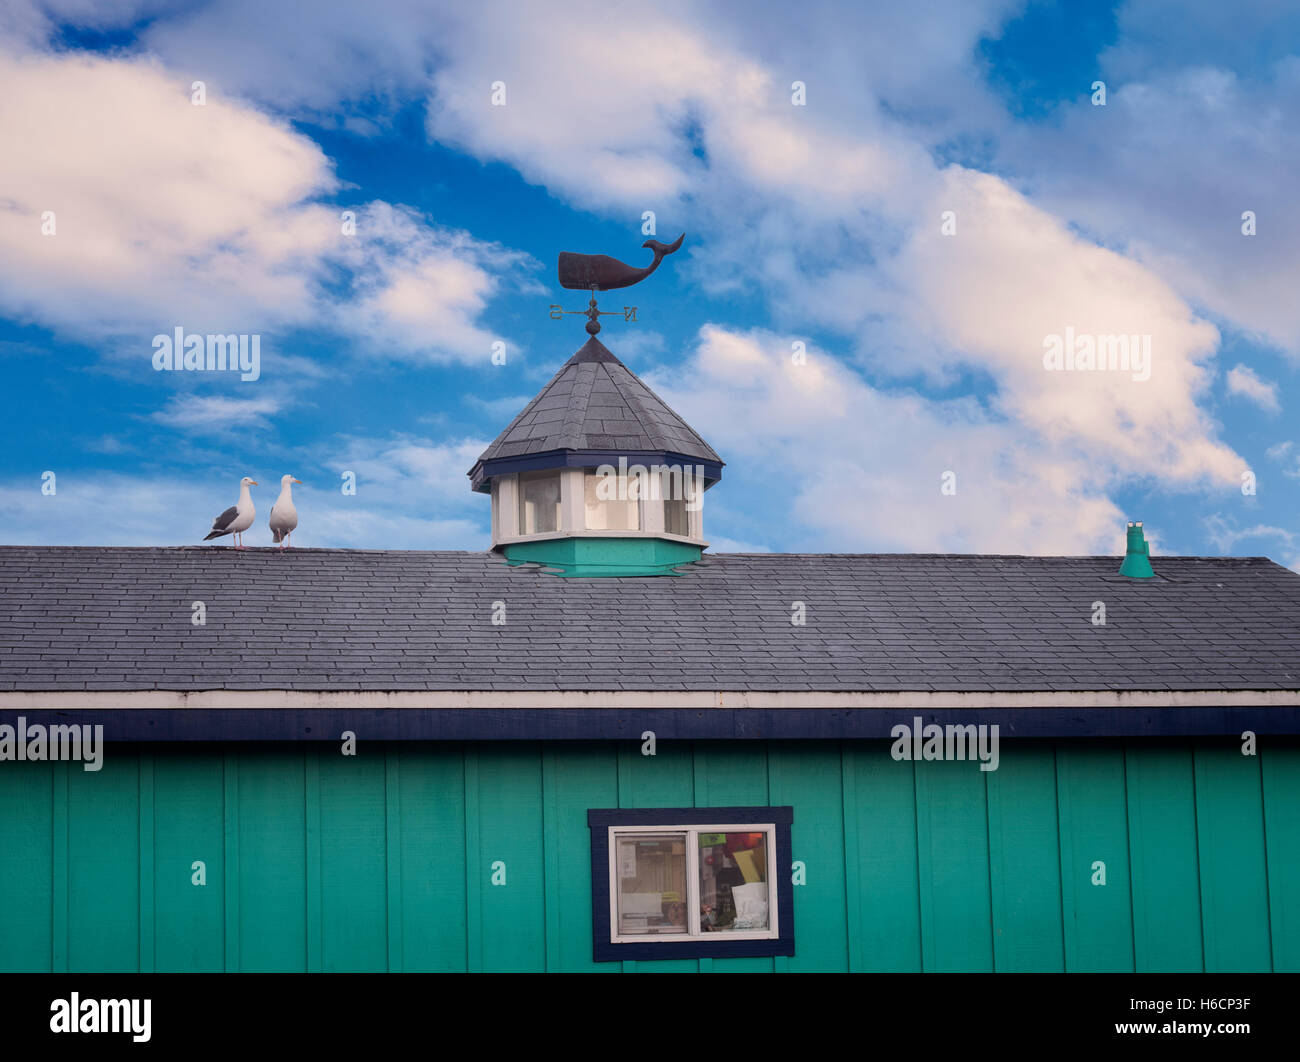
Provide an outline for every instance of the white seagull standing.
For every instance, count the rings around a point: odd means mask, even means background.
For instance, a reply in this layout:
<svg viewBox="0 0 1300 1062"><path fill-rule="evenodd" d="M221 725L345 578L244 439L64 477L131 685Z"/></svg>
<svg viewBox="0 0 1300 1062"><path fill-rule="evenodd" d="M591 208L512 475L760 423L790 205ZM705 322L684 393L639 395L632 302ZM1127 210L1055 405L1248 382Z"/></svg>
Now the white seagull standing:
<svg viewBox="0 0 1300 1062"><path fill-rule="evenodd" d="M240 482L240 493L237 503L220 514L214 521L210 533L205 537L204 541L230 534L235 535L235 549L244 549L242 542L242 533L252 525L255 517L255 510L248 487L259 484L249 477L243 477Z"/></svg>
<svg viewBox="0 0 1300 1062"><path fill-rule="evenodd" d="M303 482L286 473L281 479L281 493L271 509L269 524L273 537L273 541L280 544L280 548L284 549L292 532L298 525L298 515L292 497L291 484Z"/></svg>

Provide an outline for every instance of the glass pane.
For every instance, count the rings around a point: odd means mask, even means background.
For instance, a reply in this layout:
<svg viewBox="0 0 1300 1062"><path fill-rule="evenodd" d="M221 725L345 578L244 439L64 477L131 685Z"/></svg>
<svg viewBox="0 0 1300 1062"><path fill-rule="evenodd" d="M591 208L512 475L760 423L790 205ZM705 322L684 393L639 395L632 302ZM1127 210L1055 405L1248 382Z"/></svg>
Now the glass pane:
<svg viewBox="0 0 1300 1062"><path fill-rule="evenodd" d="M585 477L585 524L587 529L604 530L639 530L640 504L634 497L629 497L629 477L613 475L603 477L589 472Z"/></svg>
<svg viewBox="0 0 1300 1062"><path fill-rule="evenodd" d="M687 914L687 835L683 833L641 834L616 834L617 911L619 935L677 933L688 933Z"/></svg>
<svg viewBox="0 0 1300 1062"><path fill-rule="evenodd" d="M667 533L685 536L689 534L688 514L686 508L686 501L682 499L665 499L664 504L664 519L665 529Z"/></svg>
<svg viewBox="0 0 1300 1062"><path fill-rule="evenodd" d="M519 525L521 534L532 534L559 531L560 491L560 474L556 472L537 475L521 475L519 483Z"/></svg>
<svg viewBox="0 0 1300 1062"><path fill-rule="evenodd" d="M703 932L760 931L769 929L768 893L768 837L765 831L699 834L701 926Z"/></svg>

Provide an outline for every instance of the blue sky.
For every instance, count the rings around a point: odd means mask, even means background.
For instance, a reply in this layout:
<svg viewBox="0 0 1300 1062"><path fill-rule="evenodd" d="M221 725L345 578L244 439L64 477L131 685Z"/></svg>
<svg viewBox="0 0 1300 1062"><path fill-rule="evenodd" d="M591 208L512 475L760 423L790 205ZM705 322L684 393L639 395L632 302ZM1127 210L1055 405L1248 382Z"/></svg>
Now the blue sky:
<svg viewBox="0 0 1300 1062"><path fill-rule="evenodd" d="M580 319L549 320L548 304L583 305L554 281L559 250L603 252L640 264L643 212L654 211L658 238L688 240L649 283L606 299L639 305L639 324L607 323L601 339L678 410L728 461L704 513L714 550L1119 553L1125 519L1143 519L1159 553L1260 555L1300 568L1300 426L1293 415L1300 350L1300 221L1294 207L1294 160L1300 156L1300 16L1283 5L1037 3L955 0L887 10L812 4L482 4L451 12L414 2L281 4L128 2L109 6L19 1L0 15L0 290L0 360L10 385L0 484L3 542L154 545L196 543L248 474L265 514L283 472L300 477L298 546L479 549L488 545L488 505L464 477L475 457L584 339ZM260 376L154 371L152 338L180 326L187 332L260 335ZM1130 371L1047 371L1044 344L1068 334L1149 336L1149 378ZM341 494L342 472L357 473L357 494ZM249 544L271 541L260 514ZM956 473L957 494L941 493L943 473Z"/></svg>

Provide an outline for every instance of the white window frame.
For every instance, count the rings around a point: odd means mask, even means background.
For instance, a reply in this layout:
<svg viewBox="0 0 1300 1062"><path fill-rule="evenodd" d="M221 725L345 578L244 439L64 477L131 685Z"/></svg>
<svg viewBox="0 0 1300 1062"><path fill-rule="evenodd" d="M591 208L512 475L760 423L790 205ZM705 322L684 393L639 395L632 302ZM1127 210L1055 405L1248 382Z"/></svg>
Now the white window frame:
<svg viewBox="0 0 1300 1062"><path fill-rule="evenodd" d="M634 943L647 944L654 943L778 939L780 935L778 907L776 860L776 823L711 824L613 825L608 827L610 925L610 944ZM618 835L685 833L687 862L687 933L619 934L618 900L619 896L618 852ZM700 928L699 833L764 833L767 847L768 929L706 933Z"/></svg>

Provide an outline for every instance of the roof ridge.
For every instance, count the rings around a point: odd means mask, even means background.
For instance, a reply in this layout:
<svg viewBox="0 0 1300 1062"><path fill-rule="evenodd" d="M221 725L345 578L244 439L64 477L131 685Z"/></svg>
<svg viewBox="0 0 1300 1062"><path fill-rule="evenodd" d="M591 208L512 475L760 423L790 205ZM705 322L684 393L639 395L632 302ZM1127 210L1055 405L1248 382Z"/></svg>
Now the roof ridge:
<svg viewBox="0 0 1300 1062"><path fill-rule="evenodd" d="M1104 562L1118 564L1122 554L1031 554L904 552L728 552L706 551L701 560L723 561L729 558L778 561L787 559L828 560L986 561L997 562ZM172 552L216 556L229 552L229 547L189 543L157 544L149 545L0 543L0 553L15 553L20 551L101 553L111 551L136 552ZM296 547L287 555L328 554L380 556L403 555L497 559L500 555L491 550L424 549L333 547ZM1203 562L1217 566L1266 565L1300 577L1300 573L1265 555L1224 556L1162 554L1157 559L1166 563ZM257 556L267 554L286 555L274 546L249 546L243 556Z"/></svg>

